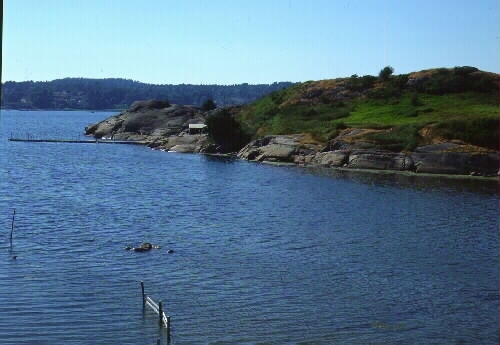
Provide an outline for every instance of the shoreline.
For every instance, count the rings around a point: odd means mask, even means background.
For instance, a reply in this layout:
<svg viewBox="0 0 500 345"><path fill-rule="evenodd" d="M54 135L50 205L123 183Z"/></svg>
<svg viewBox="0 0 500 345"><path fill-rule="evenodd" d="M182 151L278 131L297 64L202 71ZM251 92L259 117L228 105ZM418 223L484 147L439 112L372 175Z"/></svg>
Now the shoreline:
<svg viewBox="0 0 500 345"><path fill-rule="evenodd" d="M421 173L405 170L375 169L358 168L336 167L327 167L315 164L310 164L304 165L291 162L254 161L243 159L238 157L234 154L227 154L205 153L200 152L199 154L213 157L228 158L232 158L236 160L259 164L281 167L294 167L307 170L313 170L334 171L354 173L364 173L382 175L399 175L409 177L440 178L444 178L452 180L470 180L494 182L500 182L500 176L479 176L458 174L426 173Z"/></svg>
<svg viewBox="0 0 500 345"><path fill-rule="evenodd" d="M271 164L320 167L339 169L344 168L348 171L386 171L391 174L404 172L409 176L458 176L462 179L466 176L488 179L498 179L500 163L498 150L470 144L464 141L430 137L427 132L419 144L411 150L391 150L362 136L371 133L372 129L368 128L349 127L342 130L327 142L316 141L307 133L268 135L246 142L248 138L243 141L232 138L210 141L208 132L191 134L191 124L204 124L211 113L192 106L172 105L155 100L136 101L127 111L85 127L85 135L97 138L112 138L123 140L143 141L148 147L164 151L173 151L183 153L228 154L223 157L231 157L235 155L240 159Z"/></svg>

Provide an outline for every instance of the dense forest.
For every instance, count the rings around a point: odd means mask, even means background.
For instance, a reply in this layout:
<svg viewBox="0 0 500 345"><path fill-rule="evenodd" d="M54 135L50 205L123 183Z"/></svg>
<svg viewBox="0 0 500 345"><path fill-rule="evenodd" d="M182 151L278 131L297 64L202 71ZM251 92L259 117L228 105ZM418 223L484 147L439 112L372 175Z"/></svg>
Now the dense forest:
<svg viewBox="0 0 500 345"><path fill-rule="evenodd" d="M125 109L137 100L154 99L163 100L176 104L200 106L209 99L214 100L218 106L246 104L253 101L265 95L292 85L290 82L276 82L272 84L265 84L251 85L246 83L234 85L193 85L189 84L171 85L160 85L148 84L126 79L104 79L67 78L50 81L42 82L27 81L23 82L15 82L9 81L2 84L1 97L1 108L26 109L90 109L94 110L113 109Z"/></svg>

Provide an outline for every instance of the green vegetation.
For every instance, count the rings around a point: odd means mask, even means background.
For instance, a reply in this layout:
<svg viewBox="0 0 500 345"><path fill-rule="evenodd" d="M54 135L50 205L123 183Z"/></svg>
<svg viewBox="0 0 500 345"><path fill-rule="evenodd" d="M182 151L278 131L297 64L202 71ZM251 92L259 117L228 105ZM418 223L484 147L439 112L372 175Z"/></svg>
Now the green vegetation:
<svg viewBox="0 0 500 345"><path fill-rule="evenodd" d="M384 149L398 152L401 151L409 151L413 150L417 147L419 138L419 131L421 128L421 126L414 124L406 124L402 125L396 126L391 130L386 132L380 132L370 133L366 135L366 138L371 140L377 143L378 147Z"/></svg>
<svg viewBox="0 0 500 345"><path fill-rule="evenodd" d="M284 134L300 132L305 132L310 133L316 138L320 139L333 137L338 133L339 125L337 120L348 117L352 109L350 104L342 101L330 102L320 98L320 101L315 104L288 103L288 101L301 94L302 88L298 86L275 92L248 106L243 108L237 118L252 136L261 136L271 134Z"/></svg>
<svg viewBox="0 0 500 345"><path fill-rule="evenodd" d="M391 129L366 134L365 139L374 143L379 147L396 151L411 150L430 138L422 138L420 134L425 127L427 134L449 140L455 139L464 141L470 144L491 148L498 148L498 119L500 111L498 97L498 75L480 71L473 67L457 67L449 69L443 68L423 71L402 75L393 75L393 68L388 66L380 71L379 77L354 75L348 78L305 82L272 93L251 104L243 107L237 112L236 119L253 138L271 134L310 133L315 140L325 142L337 136L340 131L347 127L382 129Z"/></svg>
<svg viewBox="0 0 500 345"><path fill-rule="evenodd" d="M204 111L209 111L215 109L216 109L216 105L214 101L212 99L208 99L202 104L201 109Z"/></svg>
<svg viewBox="0 0 500 345"><path fill-rule="evenodd" d="M250 140L250 136L247 134L236 120L230 110L226 108L227 109L222 109L211 115L207 118L206 122L208 134L211 141L221 146L220 152L235 152L242 148Z"/></svg>
<svg viewBox="0 0 500 345"><path fill-rule="evenodd" d="M478 119L454 120L438 123L434 128L435 134L448 139L458 139L475 145L494 149L498 149L499 138L498 134L498 119L480 118ZM492 130L496 128L497 130Z"/></svg>
<svg viewBox="0 0 500 345"><path fill-rule="evenodd" d="M353 101L355 106L349 117L345 122L352 126L365 126L370 127L400 125L405 124L423 124L436 123L453 119L470 119L478 117L495 119L498 118L499 110L498 100L496 94L486 94L469 92L465 93L440 95L422 94L409 91L405 91L398 99L380 99L366 98Z"/></svg>
<svg viewBox="0 0 500 345"><path fill-rule="evenodd" d="M463 66L465 67L456 67L452 69L441 68L433 70L419 72L425 74L432 74L426 77L424 76L420 82L415 84L415 89L420 92L442 95L448 93L456 93L469 91L478 92L489 92L493 90L498 90L498 75L495 76L490 73L481 72L476 67Z"/></svg>
<svg viewBox="0 0 500 345"><path fill-rule="evenodd" d="M394 70L391 66L385 66L379 73L379 78L385 81L389 80L390 76L393 74Z"/></svg>

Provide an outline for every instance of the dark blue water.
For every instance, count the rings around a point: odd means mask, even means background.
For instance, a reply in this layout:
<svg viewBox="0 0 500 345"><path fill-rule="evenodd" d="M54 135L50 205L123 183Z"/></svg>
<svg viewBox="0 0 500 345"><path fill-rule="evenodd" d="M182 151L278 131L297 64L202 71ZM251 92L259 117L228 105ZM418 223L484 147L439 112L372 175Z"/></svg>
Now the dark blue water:
<svg viewBox="0 0 500 345"><path fill-rule="evenodd" d="M77 139L86 125L111 115L106 113L1 111L0 148L0 344L155 344L158 337L166 344L166 334L158 328L155 314L147 311L143 314L139 281L144 280L146 292L163 301L173 320L171 344L498 344L499 274L498 255L499 203L496 183L349 173L277 167L192 155L159 152L131 145L31 143L7 142L9 135ZM145 253L127 252L124 247L145 241L156 243L163 248ZM16 212L13 248L8 248L13 208Z"/></svg>

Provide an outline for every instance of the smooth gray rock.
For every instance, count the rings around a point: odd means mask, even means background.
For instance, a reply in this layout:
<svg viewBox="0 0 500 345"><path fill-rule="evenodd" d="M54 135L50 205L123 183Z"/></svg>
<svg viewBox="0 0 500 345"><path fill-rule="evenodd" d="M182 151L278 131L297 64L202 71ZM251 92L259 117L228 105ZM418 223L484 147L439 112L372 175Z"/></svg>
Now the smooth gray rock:
<svg viewBox="0 0 500 345"><path fill-rule="evenodd" d="M96 138L104 138L146 140L153 140L156 138L174 135L178 134L187 129L190 123L205 123L205 114L198 108L191 106L170 105L165 102L153 100L143 101L134 102L129 109L117 115L111 117L103 121L87 126L84 134L93 136Z"/></svg>
<svg viewBox="0 0 500 345"><path fill-rule="evenodd" d="M199 152L199 146L192 144L178 144L180 145L175 145L170 148L169 151L172 151L180 153L190 153Z"/></svg>
<svg viewBox="0 0 500 345"><path fill-rule="evenodd" d="M426 152L428 153L414 153L412 156L414 160L417 173L449 174L460 174L465 175L469 173L467 166L467 161L470 154L456 153L441 153L443 152L432 153Z"/></svg>
<svg viewBox="0 0 500 345"><path fill-rule="evenodd" d="M418 173L443 174L477 175L490 176L494 176L498 173L499 161L498 153L473 153L451 152L442 152L422 153L416 152L411 155L415 163L415 171Z"/></svg>
<svg viewBox="0 0 500 345"><path fill-rule="evenodd" d="M358 169L392 170L397 171L411 171L419 173L495 176L498 172L499 162L498 153L488 153L474 152L470 153L458 152L447 152L442 150L458 148L461 144L453 143L443 143L423 146L418 148L415 152L402 152L398 153L389 151L370 148L365 149L359 147L359 143L354 145L341 140L334 140L327 146L315 152L313 148L304 148L300 141L300 136L269 136L252 142L246 146L238 153L238 158L257 161L281 162L286 163L292 162L299 165L315 165L327 167L344 167ZM337 150L328 150L335 147Z"/></svg>
<svg viewBox="0 0 500 345"><path fill-rule="evenodd" d="M207 135L192 135L185 134L181 135L170 136L157 145L150 145L150 147L166 151L172 151L184 153L196 153L200 152L205 145L207 145Z"/></svg>
<svg viewBox="0 0 500 345"><path fill-rule="evenodd" d="M255 160L262 161L264 160L269 161L274 161L289 162L293 161L292 155L297 151L296 146L280 144L271 144L261 148L261 155Z"/></svg>
<svg viewBox="0 0 500 345"><path fill-rule="evenodd" d="M259 161L282 162L294 162L294 157L298 152L299 148L301 145L300 141L301 135L296 135L294 136L270 136L257 140L252 141L239 151L237 156L242 159Z"/></svg>
<svg viewBox="0 0 500 345"><path fill-rule="evenodd" d="M428 153L435 152L433 153L440 152L456 149L462 145L454 143L448 142L444 142L442 143L425 145L417 147L414 152L421 153Z"/></svg>
<svg viewBox="0 0 500 345"><path fill-rule="evenodd" d="M349 151L345 151L337 150L339 151L320 152L316 154L311 162L317 164L321 166L330 167L341 167L347 164L349 156Z"/></svg>
<svg viewBox="0 0 500 345"><path fill-rule="evenodd" d="M413 161L410 157L403 153L395 153L387 151L370 151L372 150L364 151L359 150L351 152L349 156L347 167L351 168L366 169L389 170L413 170Z"/></svg>

